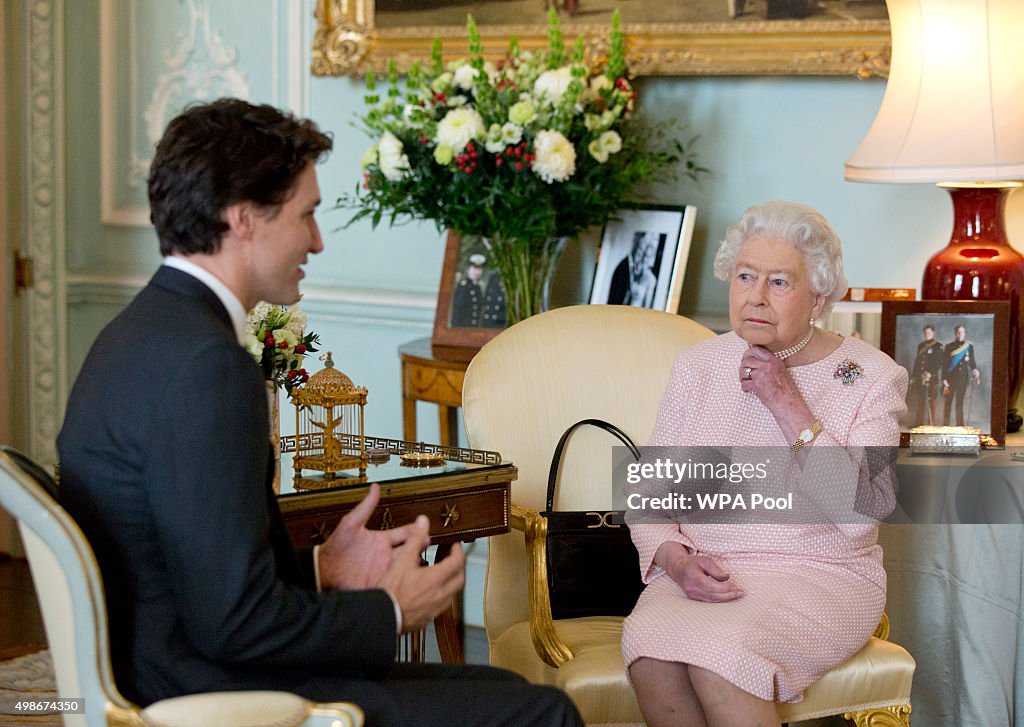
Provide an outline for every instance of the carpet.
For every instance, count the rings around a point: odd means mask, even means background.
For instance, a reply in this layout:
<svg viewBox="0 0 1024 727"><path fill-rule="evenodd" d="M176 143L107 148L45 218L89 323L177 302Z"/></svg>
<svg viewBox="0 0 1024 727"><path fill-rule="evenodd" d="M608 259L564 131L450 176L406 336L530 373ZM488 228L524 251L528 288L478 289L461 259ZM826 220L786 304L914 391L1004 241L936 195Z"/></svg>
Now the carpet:
<svg viewBox="0 0 1024 727"><path fill-rule="evenodd" d="M41 650L36 652L5 661L0 662L0 725L49 725L58 726L62 724L60 715L53 713L28 714L13 712L13 705L20 699L45 700L57 698L52 662L48 650Z"/></svg>

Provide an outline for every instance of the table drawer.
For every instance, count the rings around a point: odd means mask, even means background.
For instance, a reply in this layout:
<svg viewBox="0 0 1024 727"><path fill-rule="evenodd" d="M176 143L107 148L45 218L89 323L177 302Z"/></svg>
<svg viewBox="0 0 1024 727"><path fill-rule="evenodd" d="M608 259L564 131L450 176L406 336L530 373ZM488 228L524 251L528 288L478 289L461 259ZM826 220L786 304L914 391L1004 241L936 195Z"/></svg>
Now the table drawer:
<svg viewBox="0 0 1024 727"><path fill-rule="evenodd" d="M371 529L388 529L410 523L421 513L430 517L430 535L433 543L463 541L509 531L510 485L505 483L453 494L430 494L407 497L388 498L382 501L370 518L367 525ZM339 518L353 506L319 508L285 515L287 529L294 545L301 548L322 543L337 524Z"/></svg>

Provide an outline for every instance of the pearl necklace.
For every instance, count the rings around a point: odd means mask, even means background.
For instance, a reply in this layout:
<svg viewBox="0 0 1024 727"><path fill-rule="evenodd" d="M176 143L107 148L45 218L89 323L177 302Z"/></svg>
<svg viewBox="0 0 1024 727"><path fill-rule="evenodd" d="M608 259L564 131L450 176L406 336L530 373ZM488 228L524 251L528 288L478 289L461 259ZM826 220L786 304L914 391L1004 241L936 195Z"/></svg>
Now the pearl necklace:
<svg viewBox="0 0 1024 727"><path fill-rule="evenodd" d="M774 356L780 360L785 360L803 349L809 342L814 335L815 329L813 325L812 325L803 339L796 344L780 351L774 352Z"/></svg>

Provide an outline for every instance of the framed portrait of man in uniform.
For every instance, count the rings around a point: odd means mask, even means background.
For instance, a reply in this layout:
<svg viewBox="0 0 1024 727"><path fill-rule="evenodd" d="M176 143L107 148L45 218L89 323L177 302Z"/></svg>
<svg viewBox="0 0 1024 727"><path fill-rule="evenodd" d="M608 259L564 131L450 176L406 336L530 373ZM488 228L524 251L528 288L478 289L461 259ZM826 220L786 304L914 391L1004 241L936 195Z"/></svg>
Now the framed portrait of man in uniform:
<svg viewBox="0 0 1024 727"><path fill-rule="evenodd" d="M462 237L449 231L447 240L439 290L432 341L434 353L461 360L469 360L476 351L505 327L506 317L506 301L503 284L491 259L490 253L481 238L470 236Z"/></svg>
<svg viewBox="0 0 1024 727"><path fill-rule="evenodd" d="M973 427L979 430L991 446L1003 446L1006 429L1008 385L1008 335L1009 303L1004 301L886 301L882 305L881 349L908 371L907 411L901 422L901 444L907 444L910 430L920 426L947 427Z"/></svg>

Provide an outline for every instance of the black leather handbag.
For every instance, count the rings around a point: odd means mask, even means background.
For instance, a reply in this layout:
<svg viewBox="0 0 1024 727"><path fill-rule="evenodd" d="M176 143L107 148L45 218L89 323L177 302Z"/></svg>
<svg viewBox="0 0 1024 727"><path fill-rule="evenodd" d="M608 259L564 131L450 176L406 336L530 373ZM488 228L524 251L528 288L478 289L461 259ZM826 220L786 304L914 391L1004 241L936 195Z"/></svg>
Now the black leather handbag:
<svg viewBox="0 0 1024 727"><path fill-rule="evenodd" d="M626 616L631 612L644 586L640 576L637 550L633 544L621 511L558 511L554 509L554 497L563 449L570 434L579 426L590 425L606 430L623 442L637 461L640 457L639 452L629 437L616 426L600 419L584 419L570 426L562 435L556 446L549 470L545 516L548 521L546 548L548 587L553 618L560 619L590 616Z"/></svg>

